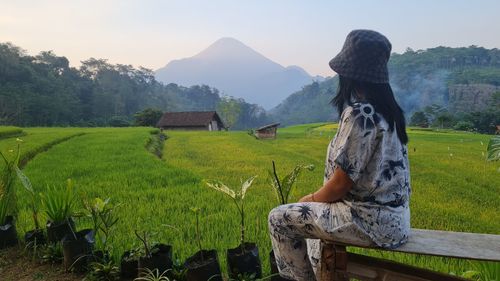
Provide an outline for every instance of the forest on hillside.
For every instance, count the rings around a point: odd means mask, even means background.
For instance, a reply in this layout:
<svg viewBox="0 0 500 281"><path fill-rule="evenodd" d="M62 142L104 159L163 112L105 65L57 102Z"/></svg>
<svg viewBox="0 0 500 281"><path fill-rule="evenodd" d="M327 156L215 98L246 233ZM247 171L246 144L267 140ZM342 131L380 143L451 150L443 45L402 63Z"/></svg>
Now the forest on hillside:
<svg viewBox="0 0 500 281"><path fill-rule="evenodd" d="M267 113L260 105L248 103L244 100L222 95L217 89L204 85L185 87L175 84L164 84L156 80L151 69L121 64L110 64L106 60L91 58L82 62L78 68L71 67L67 58L48 51L32 56L11 43L0 43L0 125L33 126L122 126L139 125L133 116L146 110L152 110L156 112L217 110L230 129L244 129L253 128L272 122L279 122L286 125L337 120L338 116L330 102L335 93L338 81L336 77L304 86L301 91L293 93L278 106ZM500 123L500 50L471 46L466 48L439 47L425 50L408 50L402 54L392 54L389 64L392 85L396 98L403 109L410 124L424 127L432 126L493 133L496 125ZM481 104L487 104L479 110L467 108L468 99L455 104L452 111L450 104L450 89L455 85L482 85L499 89L497 93L483 94L477 97L468 97L462 93L458 98L482 98Z"/></svg>
<svg viewBox="0 0 500 281"><path fill-rule="evenodd" d="M191 111L218 110L222 117L234 130L260 126L269 121L264 109L257 105L247 103L243 100L221 95L218 90L205 85L185 87L174 84L165 85L155 80L153 71L142 67L135 68L130 65L112 64L103 59L91 58L82 62L79 68L70 67L68 59L63 56L58 56L51 51L46 51L34 56L29 55L22 49L10 43L0 43L0 125L35 126L125 126L134 125L134 114L146 109L155 109L159 111Z"/></svg>
<svg viewBox="0 0 500 281"><path fill-rule="evenodd" d="M433 126L443 128L451 128L489 133L495 133L495 125L500 124L500 49L487 49L475 46L460 48L440 47L415 51L409 48L402 54L392 54L389 63L390 81L397 100L403 109L410 124L424 127ZM329 103L336 93L337 77L333 77L323 82L315 82L290 96L270 113L283 124L293 124L314 122L337 119L338 115ZM450 86L463 84L481 87L486 84L498 89L498 92L487 95L487 100L481 101L485 106L479 110L472 110L468 108L460 108L450 109ZM475 97L471 92L469 98L472 102Z"/></svg>

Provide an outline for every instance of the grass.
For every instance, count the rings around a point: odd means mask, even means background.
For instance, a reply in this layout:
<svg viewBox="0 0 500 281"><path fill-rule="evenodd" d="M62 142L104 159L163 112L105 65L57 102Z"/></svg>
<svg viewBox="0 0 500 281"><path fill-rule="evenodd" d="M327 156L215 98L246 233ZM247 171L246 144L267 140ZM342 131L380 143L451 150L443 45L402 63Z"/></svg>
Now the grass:
<svg viewBox="0 0 500 281"><path fill-rule="evenodd" d="M12 126L0 126L0 139L15 137L16 136L20 136L24 134L23 130L21 128Z"/></svg>
<svg viewBox="0 0 500 281"><path fill-rule="evenodd" d="M271 247L267 227L267 214L278 203L267 179L267 170L271 168L271 161L275 159L279 175L289 171L297 164L315 164L316 170L302 173L291 196L292 201L318 188L322 183L326 147L334 133L335 125L318 123L279 129L277 140L258 140L243 132L167 132L162 160L148 152L145 147L151 128L107 128L87 129L33 128L23 129L26 133L22 149L24 153L45 147L57 140L84 133L53 146L44 153L40 153L27 164L24 171L38 190L43 192L48 186L64 186L66 178L73 179L77 193L82 197L111 197L112 202L120 204L118 212L120 220L111 243L117 258L123 251L140 244L134 236L134 230L152 230L154 240L172 244L176 255L183 259L197 251L195 236L195 218L189 207L201 207L200 228L203 248L216 248L219 252L221 264L225 264L225 250L239 245L239 215L229 199L207 187L203 179L216 179L234 187L239 187L242 181L254 175L258 176L247 195L246 202L246 240L257 242L265 272L269 272L268 255ZM500 176L498 162L485 162L483 154L490 136L469 133L417 131L409 130L409 152L412 180L412 227L420 228L500 234ZM371 254L445 272L465 272L471 264L453 259L424 257L375 251L368 251ZM26 205L29 196L19 187L20 212L18 227L20 233L35 228ZM10 149L15 143L15 139L2 139L0 143L0 150ZM79 219L77 224L80 228L92 226L88 219Z"/></svg>

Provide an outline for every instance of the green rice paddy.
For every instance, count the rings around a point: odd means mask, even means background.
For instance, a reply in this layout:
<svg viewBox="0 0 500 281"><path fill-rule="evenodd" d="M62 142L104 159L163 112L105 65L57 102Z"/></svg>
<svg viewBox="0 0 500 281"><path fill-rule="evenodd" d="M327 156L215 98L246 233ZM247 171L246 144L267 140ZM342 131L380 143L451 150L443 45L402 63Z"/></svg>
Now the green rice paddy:
<svg viewBox="0 0 500 281"><path fill-rule="evenodd" d="M25 128L21 146L23 158L32 158L24 167L24 171L38 191L42 192L49 186L64 186L66 179L71 178L75 184L76 190L82 199L95 197L110 198L118 207L119 221L112 240L114 257L118 258L123 251L140 245L133 230L147 230L153 232L153 240L173 245L174 253L179 259L185 259L197 250L195 239L195 219L190 207L202 207L201 226L203 248L218 249L221 263L225 268L225 249L237 247L239 240L239 224L237 211L228 198L207 187L203 181L207 179L217 179L235 188L239 187L241 182L254 175L258 176L246 196L246 238L258 244L265 273L269 273L268 254L271 248L267 227L267 214L278 203L270 186L267 171L272 167L271 161L275 160L279 174L290 171L296 164L314 164L317 168L312 172L306 171L301 175L291 196L293 201L321 186L327 144L334 135L335 124L309 124L278 129L278 138L274 140L258 140L244 132L202 132L168 131L163 150L163 158L159 159L145 149L145 144L150 135L151 128ZM470 133L410 130L409 156L411 165L412 195L411 201L412 227L417 228L500 234L500 162L486 162L484 155L490 136ZM472 268L470 262L444 258L434 258L355 249L353 250L446 272L461 273ZM27 208L28 195L18 183L19 213L17 224L20 235L34 226ZM0 150L5 153L16 147L16 137L0 138ZM78 228L91 227L91 222L86 217L77 220Z"/></svg>

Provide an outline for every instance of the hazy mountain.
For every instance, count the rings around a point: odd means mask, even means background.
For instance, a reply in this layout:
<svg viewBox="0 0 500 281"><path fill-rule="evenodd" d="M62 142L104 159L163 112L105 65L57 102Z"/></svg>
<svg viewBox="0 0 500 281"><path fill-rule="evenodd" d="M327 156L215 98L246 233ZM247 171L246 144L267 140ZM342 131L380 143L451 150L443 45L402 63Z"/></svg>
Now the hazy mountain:
<svg viewBox="0 0 500 281"><path fill-rule="evenodd" d="M156 78L165 83L174 83L185 86L204 84L217 88L224 94L244 99L251 103L257 103L267 109L277 105L292 93L298 91L305 85L311 83L313 79L308 73L298 66L292 66L284 67L260 54L236 39L223 37L198 54L192 57L172 61L156 71ZM322 77L315 77L319 81Z"/></svg>

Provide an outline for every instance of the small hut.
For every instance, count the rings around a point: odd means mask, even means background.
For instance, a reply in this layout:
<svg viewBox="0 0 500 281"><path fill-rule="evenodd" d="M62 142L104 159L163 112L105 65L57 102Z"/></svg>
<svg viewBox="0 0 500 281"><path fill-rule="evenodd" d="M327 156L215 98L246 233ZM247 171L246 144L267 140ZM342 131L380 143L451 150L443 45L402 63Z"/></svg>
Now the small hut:
<svg viewBox="0 0 500 281"><path fill-rule="evenodd" d="M281 123L274 123L272 124L266 125L259 128L255 130L255 136L259 139L274 139L276 138L277 128L280 124Z"/></svg>
<svg viewBox="0 0 500 281"><path fill-rule="evenodd" d="M219 116L216 111L199 111L195 112L168 112L164 113L158 122L157 127L163 130L196 130L219 131L224 129L224 124Z"/></svg>

